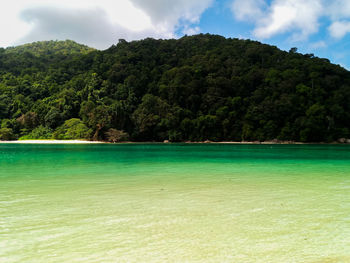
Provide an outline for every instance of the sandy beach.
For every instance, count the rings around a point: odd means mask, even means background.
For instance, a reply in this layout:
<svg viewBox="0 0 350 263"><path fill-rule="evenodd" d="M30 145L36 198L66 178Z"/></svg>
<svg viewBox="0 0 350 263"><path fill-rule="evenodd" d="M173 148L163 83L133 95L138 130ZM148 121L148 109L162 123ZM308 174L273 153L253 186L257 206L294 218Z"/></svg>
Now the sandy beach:
<svg viewBox="0 0 350 263"><path fill-rule="evenodd" d="M14 140L12 141L0 141L0 144L113 144L113 143L101 141L74 140ZM257 141L241 141L243 142L235 141L221 141L217 142L211 141L205 141L197 142L187 141L180 143L193 144L306 144L304 145L311 144L347 144L345 143L334 142L328 143L307 143L303 142L285 141L265 141L261 142ZM140 142L126 141L118 142L114 144L163 144L160 142ZM163 143L168 144L173 144L170 142L163 142Z"/></svg>
<svg viewBox="0 0 350 263"><path fill-rule="evenodd" d="M103 143L105 142L95 141L76 140L17 140L15 141L0 141L0 143L15 144L98 144Z"/></svg>

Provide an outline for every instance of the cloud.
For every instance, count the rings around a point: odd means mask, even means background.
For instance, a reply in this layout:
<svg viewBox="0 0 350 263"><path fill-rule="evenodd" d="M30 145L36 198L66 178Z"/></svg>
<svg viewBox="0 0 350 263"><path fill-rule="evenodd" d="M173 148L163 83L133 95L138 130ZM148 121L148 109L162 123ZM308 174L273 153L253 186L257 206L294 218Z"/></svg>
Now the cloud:
<svg viewBox="0 0 350 263"><path fill-rule="evenodd" d="M340 20L345 18L349 18L350 14L350 1L346 0L335 0L327 2L324 3L326 7L325 11L325 15L329 16L331 20L335 21L336 20Z"/></svg>
<svg viewBox="0 0 350 263"><path fill-rule="evenodd" d="M332 38L340 39L350 32L350 0L335 0L331 1L325 0L273 0L268 4L268 0L232 0L231 10L235 18L240 21L248 21L254 23L255 27L252 33L256 37L260 39L265 39L270 38L276 35L291 32L292 34L291 40L298 41L307 39L311 35L319 31L320 24L320 20L324 18L323 23L328 22L330 25L327 30Z"/></svg>
<svg viewBox="0 0 350 263"><path fill-rule="evenodd" d="M32 41L54 39L72 39L97 48L105 48L116 42L120 37L129 40L135 40L147 37L164 38L170 38L177 37L177 32L184 32L191 33L199 32L198 23L201 15L211 4L214 0L181 0L175 1L165 0L62 0L12 0L5 3L0 11L0 25L11 25L11 27L0 26L1 37L0 46L5 46Z"/></svg>
<svg viewBox="0 0 350 263"><path fill-rule="evenodd" d="M42 8L28 9L21 13L21 18L26 22L32 25L30 32L19 40L16 42L19 44L41 40L56 39L60 40L73 39L78 42L102 49L106 48L115 43L121 38L128 39L127 40L144 38L150 35L161 36L156 34L150 30L133 31L122 26L114 23L108 19L107 13L103 10L98 8L85 10L71 9L60 9L49 7Z"/></svg>
<svg viewBox="0 0 350 263"><path fill-rule="evenodd" d="M183 34L188 35L194 35L199 33L200 32L200 28L198 26L194 27L185 26L183 30L182 31Z"/></svg>
<svg viewBox="0 0 350 263"><path fill-rule="evenodd" d="M339 39L343 38L346 34L350 32L350 22L348 21L336 21L332 23L328 29L331 36L337 39Z"/></svg>
<svg viewBox="0 0 350 263"><path fill-rule="evenodd" d="M238 0L234 0L231 5L231 9L236 18L241 21L247 21L256 20L262 17L264 13L263 9L267 6L265 2L262 0L244 0L246 1Z"/></svg>
<svg viewBox="0 0 350 263"><path fill-rule="evenodd" d="M179 19L183 19L191 22L192 23L198 22L201 14L213 3L213 0L176 0L178 1L170 0L130 0L134 5L144 11L150 16L152 21L156 24L168 23L175 24Z"/></svg>
<svg viewBox="0 0 350 263"><path fill-rule="evenodd" d="M267 15L267 16L257 21L257 26L254 31L255 36L259 38L269 38L274 35L293 30L298 32L294 35L299 38L304 38L318 31L319 25L318 20L323 11L321 0L278 0L273 2Z"/></svg>
<svg viewBox="0 0 350 263"><path fill-rule="evenodd" d="M232 12L237 20L248 20L254 23L255 27L253 31L253 35L261 39L265 39L280 34L292 31L294 34L292 39L303 39L312 34L317 32L319 27L319 17L323 15L324 9L322 4L322 0L274 0L268 5L266 1L260 0L249 0L245 1L235 0L232 3Z"/></svg>
<svg viewBox="0 0 350 263"><path fill-rule="evenodd" d="M176 0L178 1L170 0L131 0L135 7L139 8L149 15L154 26L164 32L175 32L177 28L181 23L188 27L191 24L199 22L201 14L212 4L214 0Z"/></svg>
<svg viewBox="0 0 350 263"><path fill-rule="evenodd" d="M339 39L343 38L346 34L350 33L350 1L346 0L336 0L332 1L327 8L327 12L326 14L330 17L331 23L332 24L328 27L328 31L330 35L334 38L339 40Z"/></svg>
<svg viewBox="0 0 350 263"><path fill-rule="evenodd" d="M0 10L0 24L9 26L0 26L0 46L6 46L31 41L53 39L65 39L69 38L98 48L106 48L121 38L129 40L135 40L147 37L164 38L172 38L182 34L190 35L200 32L199 21L204 11L211 7L214 2L218 3L218 0L97 0L13 0L6 2ZM251 35L261 40L270 38L279 34L290 33L289 40L305 40L311 35L319 31L320 24L328 26L329 35L336 39L340 39L350 32L350 0L229 0L231 11L237 20L250 22L255 25Z"/></svg>
<svg viewBox="0 0 350 263"><path fill-rule="evenodd" d="M322 41L318 41L310 44L310 48L314 50L319 49L326 48L327 46L326 42L321 40Z"/></svg>

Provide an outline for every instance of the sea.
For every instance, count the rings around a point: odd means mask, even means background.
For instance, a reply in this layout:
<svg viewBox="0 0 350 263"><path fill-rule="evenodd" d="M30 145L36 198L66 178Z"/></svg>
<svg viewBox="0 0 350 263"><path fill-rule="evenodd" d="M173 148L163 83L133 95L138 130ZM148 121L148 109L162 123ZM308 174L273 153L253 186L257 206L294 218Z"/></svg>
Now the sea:
<svg viewBox="0 0 350 263"><path fill-rule="evenodd" d="M0 263L103 262L201 262L285 263L292 262L315 263L350 262L350 145L281 145L209 144L87 144L81 145L59 144L0 144Z"/></svg>

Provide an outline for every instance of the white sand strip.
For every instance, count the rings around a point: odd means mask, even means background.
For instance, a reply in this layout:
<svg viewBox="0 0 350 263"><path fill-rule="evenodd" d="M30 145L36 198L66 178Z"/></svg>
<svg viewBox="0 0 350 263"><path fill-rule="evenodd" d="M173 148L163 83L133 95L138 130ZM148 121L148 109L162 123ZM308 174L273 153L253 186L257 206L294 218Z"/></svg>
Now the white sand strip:
<svg viewBox="0 0 350 263"><path fill-rule="evenodd" d="M18 140L16 141L0 141L0 145L1 143L14 144L94 144L105 143L103 142L97 141L93 141L75 140Z"/></svg>

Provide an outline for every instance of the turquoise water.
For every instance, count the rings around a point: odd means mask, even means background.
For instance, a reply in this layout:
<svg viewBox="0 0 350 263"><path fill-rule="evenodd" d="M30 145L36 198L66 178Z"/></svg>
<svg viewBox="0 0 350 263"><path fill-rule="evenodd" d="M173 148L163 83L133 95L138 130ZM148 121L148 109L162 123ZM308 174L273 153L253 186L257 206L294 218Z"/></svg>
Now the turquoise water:
<svg viewBox="0 0 350 263"><path fill-rule="evenodd" d="M350 262L350 147L345 145L216 145L186 144L182 145L152 144L96 145L26 145L0 144L0 262L207 262Z"/></svg>

